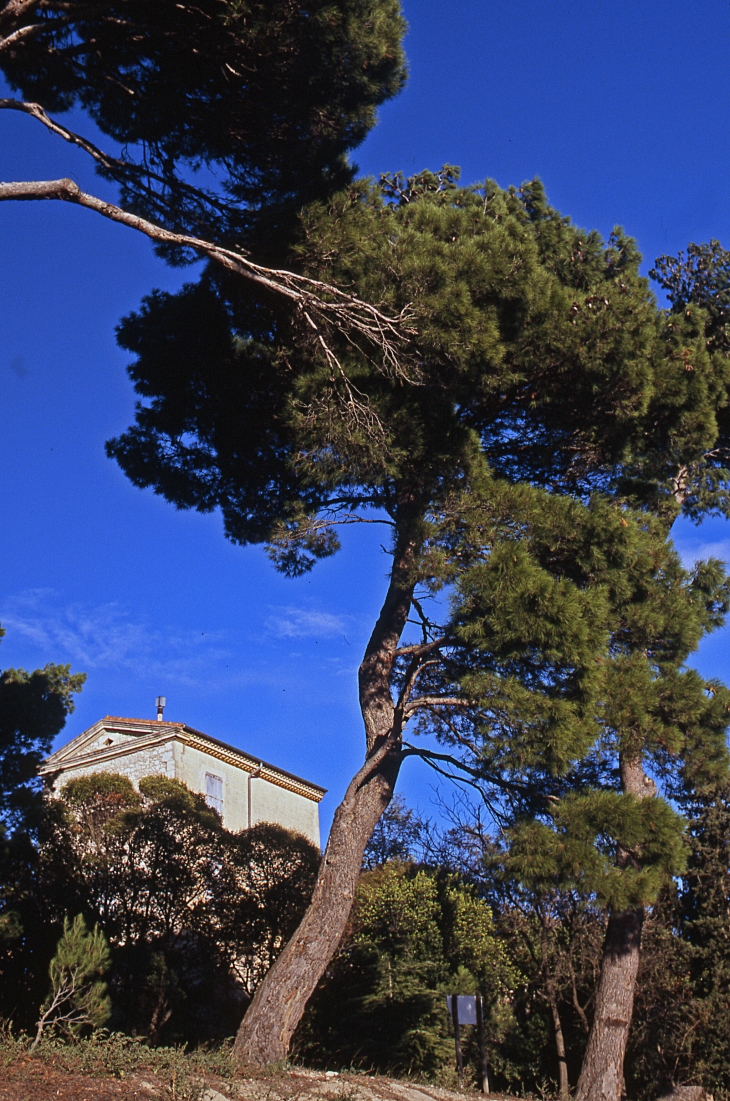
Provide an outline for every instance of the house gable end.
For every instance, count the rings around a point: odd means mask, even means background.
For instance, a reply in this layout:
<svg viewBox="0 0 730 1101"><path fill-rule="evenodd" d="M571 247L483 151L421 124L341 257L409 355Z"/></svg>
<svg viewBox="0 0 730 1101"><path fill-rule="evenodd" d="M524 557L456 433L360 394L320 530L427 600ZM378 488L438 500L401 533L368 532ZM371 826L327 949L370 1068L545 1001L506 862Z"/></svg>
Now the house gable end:
<svg viewBox="0 0 730 1101"><path fill-rule="evenodd" d="M325 789L183 724L107 716L47 757L39 769L51 792L58 792L70 779L98 772L117 772L128 777L136 784L146 776L161 774L180 780L202 795L222 813L227 827L235 831L262 821L275 822L303 833L319 844L318 805L325 793Z"/></svg>

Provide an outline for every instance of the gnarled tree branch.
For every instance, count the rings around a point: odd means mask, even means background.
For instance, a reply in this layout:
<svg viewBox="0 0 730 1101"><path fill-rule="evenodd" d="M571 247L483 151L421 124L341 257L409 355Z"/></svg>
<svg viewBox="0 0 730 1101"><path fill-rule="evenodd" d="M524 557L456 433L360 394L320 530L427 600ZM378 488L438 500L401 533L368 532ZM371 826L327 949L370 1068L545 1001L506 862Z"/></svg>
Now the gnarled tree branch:
<svg viewBox="0 0 730 1101"><path fill-rule="evenodd" d="M435 706L464 707L468 707L472 705L472 701L457 697L424 696L414 699L407 704L404 710L406 715L410 715L416 710L423 708L431 708Z"/></svg>
<svg viewBox="0 0 730 1101"><path fill-rule="evenodd" d="M413 655L419 657L423 656L441 648L450 639L445 635L430 641L426 643L414 644L398 647L396 651L396 656Z"/></svg>
<svg viewBox="0 0 730 1101"><path fill-rule="evenodd" d="M48 30L51 20L37 18L38 9L46 6L42 0L8 0L0 10L0 52L20 41L42 30ZM64 13L53 18L52 22L55 27L68 23L68 16Z"/></svg>

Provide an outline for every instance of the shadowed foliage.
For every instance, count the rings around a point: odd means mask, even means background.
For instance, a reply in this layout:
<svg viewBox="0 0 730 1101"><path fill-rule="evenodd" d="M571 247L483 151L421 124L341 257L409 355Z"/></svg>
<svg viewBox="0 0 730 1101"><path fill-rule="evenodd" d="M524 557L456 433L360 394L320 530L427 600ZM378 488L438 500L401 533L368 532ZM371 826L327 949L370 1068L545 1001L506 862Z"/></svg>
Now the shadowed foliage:
<svg viewBox="0 0 730 1101"><path fill-rule="evenodd" d="M182 783L159 775L141 779L138 792L127 777L111 773L97 773L69 781L49 810L40 852L40 892L44 911L51 920L60 923L63 914L81 912L105 933L111 948L110 992L112 999L112 1026L146 1036L153 1044L166 1040L202 1041L228 1036L236 1027L246 1002L297 923L310 897L320 854L308 840L276 825L260 824L238 836L223 829L219 814Z"/></svg>
<svg viewBox="0 0 730 1101"><path fill-rule="evenodd" d="M8 81L28 99L41 102L47 111L64 110L77 103L87 109L101 130L125 148L117 168L104 173L122 184L123 204L169 227L255 249L258 261L281 254L301 205L348 183L353 173L346 154L360 143L374 124L376 107L401 90L405 73L401 41L405 28L397 0L311 0L305 4L284 0L204 0L194 5L165 0L114 0L98 3L49 1L30 15L36 30L0 53L0 64ZM198 192L184 187L191 180Z"/></svg>

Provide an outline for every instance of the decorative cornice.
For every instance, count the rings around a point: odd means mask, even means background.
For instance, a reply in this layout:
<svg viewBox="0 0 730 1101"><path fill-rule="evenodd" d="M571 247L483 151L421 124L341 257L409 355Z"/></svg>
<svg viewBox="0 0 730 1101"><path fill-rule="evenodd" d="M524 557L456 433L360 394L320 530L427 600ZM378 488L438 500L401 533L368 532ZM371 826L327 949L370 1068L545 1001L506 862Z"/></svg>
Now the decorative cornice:
<svg viewBox="0 0 730 1101"><path fill-rule="evenodd" d="M236 749L186 728L177 735L177 740L250 774L256 773L263 779L275 785L299 794L319 803L325 794L326 790L249 756Z"/></svg>
<svg viewBox="0 0 730 1101"><path fill-rule="evenodd" d="M97 761L106 761L133 754L145 749L153 748L175 739L177 732L168 729L155 736L140 737L134 741L116 743L110 746L99 747L87 753L82 751L74 755L65 755L61 758L56 754L50 755L39 768L39 775L47 775L78 768Z"/></svg>

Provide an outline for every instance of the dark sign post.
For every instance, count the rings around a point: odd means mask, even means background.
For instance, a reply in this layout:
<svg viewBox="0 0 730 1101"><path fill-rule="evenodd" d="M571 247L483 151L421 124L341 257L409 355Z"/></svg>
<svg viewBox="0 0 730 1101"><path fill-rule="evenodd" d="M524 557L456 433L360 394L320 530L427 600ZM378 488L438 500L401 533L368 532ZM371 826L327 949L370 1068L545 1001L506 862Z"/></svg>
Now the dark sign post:
<svg viewBox="0 0 730 1101"><path fill-rule="evenodd" d="M484 1019L483 1002L481 994L476 994L476 1009L479 1051L480 1055L481 1089L485 1095L489 1095L489 1086L486 1053Z"/></svg>
<svg viewBox="0 0 730 1101"><path fill-rule="evenodd" d="M453 1022L455 1041L456 1062L460 1085L463 1085L463 1058L461 1046L461 1024L476 1025L477 1029L480 1058L480 1068L481 1088L483 1093L489 1094L489 1087L487 1070L483 1004L481 993L476 995L447 995L447 1006Z"/></svg>
<svg viewBox="0 0 730 1101"><path fill-rule="evenodd" d="M461 1000L459 996L452 996L446 1000L451 1003L451 1011L454 1029L456 1062L459 1082L460 1086L463 1086L463 1061L461 1045L459 1011L459 1001Z"/></svg>

